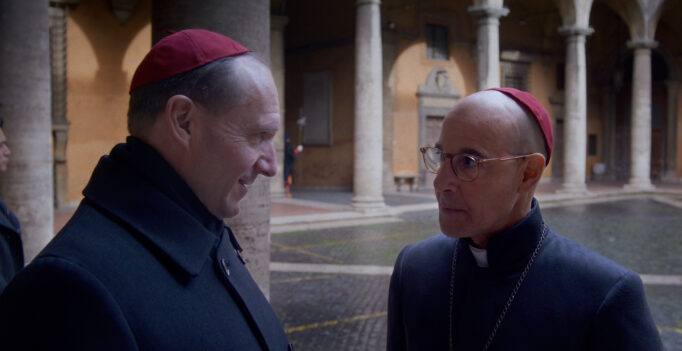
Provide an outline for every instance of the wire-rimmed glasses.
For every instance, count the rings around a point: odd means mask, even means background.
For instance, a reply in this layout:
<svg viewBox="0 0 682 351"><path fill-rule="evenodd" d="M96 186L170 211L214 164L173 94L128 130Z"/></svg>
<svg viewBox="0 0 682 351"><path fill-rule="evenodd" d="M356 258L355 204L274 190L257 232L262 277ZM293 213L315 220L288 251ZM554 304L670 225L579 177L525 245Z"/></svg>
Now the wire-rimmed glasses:
<svg viewBox="0 0 682 351"><path fill-rule="evenodd" d="M508 156L493 158L480 158L474 155L464 153L456 154L443 153L440 148L432 147L420 147L426 169L430 172L436 174L440 173L442 165L449 158L451 167L454 173L460 180L468 182L475 180L478 176L479 164L492 161L503 161L523 158L536 154L531 154L512 156Z"/></svg>

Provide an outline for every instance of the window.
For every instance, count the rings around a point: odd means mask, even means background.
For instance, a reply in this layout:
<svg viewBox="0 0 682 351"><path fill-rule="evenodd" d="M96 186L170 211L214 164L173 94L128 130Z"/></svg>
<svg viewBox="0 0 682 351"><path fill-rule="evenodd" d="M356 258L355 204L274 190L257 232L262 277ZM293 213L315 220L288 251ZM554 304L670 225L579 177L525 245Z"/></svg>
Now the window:
<svg viewBox="0 0 682 351"><path fill-rule="evenodd" d="M588 156L597 156L597 135L595 134L589 134L588 137Z"/></svg>
<svg viewBox="0 0 682 351"><path fill-rule="evenodd" d="M533 60L533 56L517 51L503 51L500 56L501 76L501 83L503 87L510 87L527 92L529 88L528 83L528 76L530 68L530 65Z"/></svg>
<svg viewBox="0 0 682 351"><path fill-rule="evenodd" d="M303 79L303 115L305 118L305 122L303 134L303 143L306 145L331 145L330 120L330 87L331 81L330 72L325 71L323 72L305 73Z"/></svg>
<svg viewBox="0 0 682 351"><path fill-rule="evenodd" d="M562 92L565 88L565 65L563 64L557 64L556 67L556 89Z"/></svg>
<svg viewBox="0 0 682 351"><path fill-rule="evenodd" d="M427 59L442 60L446 61L449 59L448 48L448 27L439 25L430 24L426 24Z"/></svg>
<svg viewBox="0 0 682 351"><path fill-rule="evenodd" d="M502 85L504 87L508 87L515 88L522 91L528 91L528 77L529 64L524 62L519 62L501 61Z"/></svg>

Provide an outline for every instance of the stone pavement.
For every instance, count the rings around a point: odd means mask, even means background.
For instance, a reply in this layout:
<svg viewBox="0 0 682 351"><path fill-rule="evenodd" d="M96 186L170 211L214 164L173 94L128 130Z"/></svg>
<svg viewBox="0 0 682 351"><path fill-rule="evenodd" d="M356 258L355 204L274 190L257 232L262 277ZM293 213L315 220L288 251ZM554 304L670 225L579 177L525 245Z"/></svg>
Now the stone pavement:
<svg viewBox="0 0 682 351"><path fill-rule="evenodd" d="M353 194L346 192L294 192L294 199L272 199L271 302L296 350L385 350L387 292L394 259L404 246L438 233L437 208L432 191L385 194L387 209L385 213L365 214L355 212L349 207ZM537 194L545 219L552 228L617 261L640 274L644 282L650 306L667 350L682 350L682 216L682 185L658 185L654 191L639 193L625 191L619 183L588 183L590 193L577 196L556 193L558 185L542 184Z"/></svg>
<svg viewBox="0 0 682 351"><path fill-rule="evenodd" d="M398 192L385 194L386 212L365 214L354 211L350 206L353 195L349 192L310 192L294 191L294 198L271 199L271 302L297 351L356 350L384 350L386 342L386 310L388 286L395 258L404 246L438 233L437 205L432 191ZM644 192L624 191L623 183L591 182L586 185L589 193L576 195L558 193L559 184L541 183L536 194L547 222L554 229L617 261L639 273L643 280L652 312L667 350L682 350L682 183L673 185L656 184L655 190ZM59 230L72 214L74 208L55 211L55 231Z"/></svg>

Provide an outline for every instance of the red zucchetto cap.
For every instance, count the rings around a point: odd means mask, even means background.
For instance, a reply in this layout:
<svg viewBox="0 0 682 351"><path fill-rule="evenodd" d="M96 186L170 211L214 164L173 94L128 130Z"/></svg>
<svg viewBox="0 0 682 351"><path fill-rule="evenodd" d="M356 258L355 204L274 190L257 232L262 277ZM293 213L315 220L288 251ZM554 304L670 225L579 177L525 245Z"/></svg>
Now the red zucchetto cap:
<svg viewBox="0 0 682 351"><path fill-rule="evenodd" d="M137 68L131 82L130 91L138 87L186 72L222 58L239 55L251 51L237 42L223 35L203 29L188 29L170 34L155 44Z"/></svg>
<svg viewBox="0 0 682 351"><path fill-rule="evenodd" d="M503 93L514 101L523 108L530 112L535 118L543 134L546 145L547 157L546 164L548 164L551 156L553 145L553 135L552 124L548 114L543 106L529 93L512 88L491 88L485 90L494 90Z"/></svg>

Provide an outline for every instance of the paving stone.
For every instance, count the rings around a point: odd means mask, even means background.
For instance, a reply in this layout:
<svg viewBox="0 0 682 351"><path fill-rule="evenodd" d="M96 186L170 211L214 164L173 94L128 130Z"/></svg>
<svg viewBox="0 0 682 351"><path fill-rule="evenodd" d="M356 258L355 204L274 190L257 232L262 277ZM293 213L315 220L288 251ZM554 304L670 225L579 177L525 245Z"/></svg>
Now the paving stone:
<svg viewBox="0 0 682 351"><path fill-rule="evenodd" d="M277 272L272 272L271 301L276 313L280 316L289 338L297 350L384 350L386 339L386 308L389 276ZM544 219L555 230L566 235L640 273L663 275L682 275L682 209L645 199L636 199L595 204L562 206L543 210ZM406 213L400 216L403 222L284 233L272 236L272 262L285 262L392 266L400 250L406 245L439 233L437 210ZM645 285L649 305L667 350L682 350L682 286ZM300 250L282 250L282 245Z"/></svg>

